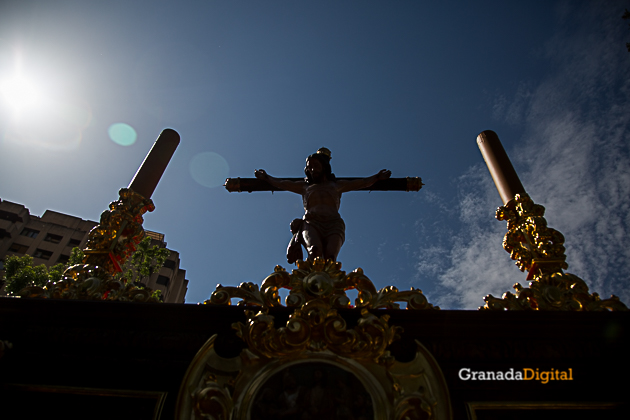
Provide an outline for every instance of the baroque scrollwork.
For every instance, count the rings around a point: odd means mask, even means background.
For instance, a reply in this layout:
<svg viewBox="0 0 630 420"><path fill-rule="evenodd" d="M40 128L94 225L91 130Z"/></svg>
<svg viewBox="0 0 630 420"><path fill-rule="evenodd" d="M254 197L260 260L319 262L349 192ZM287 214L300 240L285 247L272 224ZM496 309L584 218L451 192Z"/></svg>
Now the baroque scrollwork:
<svg viewBox="0 0 630 420"><path fill-rule="evenodd" d="M564 242L564 236L556 230L548 227L544 217L545 207L535 204L527 194L517 194L515 198L497 209L496 218L501 221L507 221L508 232L504 235L503 246L521 271L529 271L532 276L539 276L544 272L552 272L568 268L566 261Z"/></svg>
<svg viewBox="0 0 630 420"><path fill-rule="evenodd" d="M275 329L273 316L263 313L254 314L248 311L249 323L246 325L239 323L233 325L239 335L247 344L250 351L259 356L270 358L292 356L306 351L317 352L326 350L343 357L350 357L357 360L370 360L376 363L387 363L392 360L386 349L393 341L401 330L400 327L389 326L387 322L389 318L386 314L379 318L363 309L359 320L355 328L348 329L345 321L337 312L321 300L313 300L293 312L285 327Z"/></svg>
<svg viewBox="0 0 630 420"><path fill-rule="evenodd" d="M399 420L410 418L451 419L448 389L439 367L428 351L419 342L415 361L402 364L389 354L388 348L402 332L402 328L388 325L389 315L378 315L370 311L378 308L399 309L399 302L405 302L408 309L438 309L429 303L420 290L399 291L391 286L378 291L360 268L348 274L341 270L341 263L318 258L313 261L299 261L296 269L290 274L280 266L258 286L252 283L244 283L237 287L226 287L219 285L206 304L227 305L235 298L245 307L246 323L239 322L231 325L247 347L234 359L223 359L214 352L215 335L208 341L190 366L180 389L177 412L179 419L252 419L252 407L258 407L265 395L277 392L267 387L280 372L290 376L292 369L308 370L308 366L325 365L354 376L370 394L376 418ZM281 288L290 289L285 304L293 310L285 326L277 326L272 310L282 306L279 292ZM340 310L351 307L346 291L352 289L359 291L354 306L361 314L355 325L348 325Z"/></svg>
<svg viewBox="0 0 630 420"><path fill-rule="evenodd" d="M624 303L620 301L618 297L614 295L607 299L601 299L598 293L589 294L588 285L581 279L571 273L560 273L545 274L530 283L530 287L524 287L517 282L514 286L516 293L507 292L503 294L502 298L498 298L491 295L484 297L485 305L479 309L488 310L551 310L574 311L627 311L628 309Z"/></svg>
<svg viewBox="0 0 630 420"><path fill-rule="evenodd" d="M534 203L527 194L519 194L505 205L497 209L496 219L507 222L508 231L503 240L504 247L521 271L528 271L527 280L531 281L529 287L524 287L518 283L513 286L517 294L507 292L500 298L489 295L484 297L485 305L478 309L487 310L551 310L574 311L628 311L626 305L613 295L608 299L602 300L597 293L590 294L588 287L584 281L575 275L563 272L567 267L563 234L548 227L544 215L544 207Z"/></svg>
<svg viewBox="0 0 630 420"><path fill-rule="evenodd" d="M208 418L207 413L213 413L211 418L215 420L228 420L233 406L233 402L227 388L220 385L217 381L216 375L212 374L207 374L202 383L195 391L192 396L194 414L199 418Z"/></svg>
<svg viewBox="0 0 630 420"><path fill-rule="evenodd" d="M152 201L127 188L122 188L119 192L120 199L109 204L109 209L101 214L100 223L89 232L83 263L67 268L59 281L49 282L42 287L34 286L24 288L18 293L20 297L39 298L128 301L135 302L160 302L159 298L153 295L153 289L138 286L132 283L115 279L112 275L122 271L121 267L135 250L137 244L144 238L143 220L142 215L155 209Z"/></svg>
<svg viewBox="0 0 630 420"><path fill-rule="evenodd" d="M433 415L434 407L436 403L431 404L425 399L423 394L416 393L400 400L396 406L395 419L431 419L435 418Z"/></svg>
<svg viewBox="0 0 630 420"><path fill-rule="evenodd" d="M238 323L233 326L252 352L263 357L284 357L308 351L321 351L328 350L343 357L384 362L389 357L386 349L396 337L398 328L388 326L387 321L389 317L385 315L379 318L370 313L367 309L384 308L398 308L396 301L405 301L414 309L432 308L420 291L413 290L401 293L393 287L385 288L378 292L360 268L347 275L341 268L341 263L318 258L313 261L299 261L298 266L290 275L283 267L276 266L273 273L264 280L260 289L254 283L244 283L237 287L217 287L207 304L230 304L231 298L239 298L242 304L262 307L265 312L256 313L252 311L245 312L249 319L248 325ZM295 308L285 327L275 329L273 317L267 313L267 309L281 306L279 290L283 288L291 289L286 301L287 307ZM337 313L337 309L350 307L350 300L344 292L355 287L359 292L355 304L362 312L356 328L347 329L345 320Z"/></svg>
<svg viewBox="0 0 630 420"><path fill-rule="evenodd" d="M347 290L355 289L359 292L354 304L356 308L376 309L380 308L393 309L400 309L400 302L405 302L407 309L420 310L439 309L428 302L421 290L413 288L407 291L399 291L396 287L390 286L377 291L371 280L366 276L360 267L348 274L341 270L341 263L328 259L317 258L313 261L297 261L297 268L290 274L281 266L276 266L273 273L266 278L259 289L257 284L249 283L243 283L237 287L219 285L205 304L227 305L231 304L231 299L235 298L240 299L239 305L256 306L267 308L282 306L280 296L280 289L290 289L285 301L287 307L299 308L309 301L316 299L324 301L334 309L351 307L351 303L346 294Z"/></svg>
<svg viewBox="0 0 630 420"><path fill-rule="evenodd" d="M109 203L109 209L101 214L99 224L90 231L86 245L84 263L105 268L108 272L113 273L122 271L121 267L136 249L136 245L144 238L143 220L142 215L147 212L152 212L155 208L152 201L129 189L123 187L119 192L119 200Z"/></svg>
<svg viewBox="0 0 630 420"><path fill-rule="evenodd" d="M351 397L363 398L366 392L371 395L364 404L374 413L368 418L394 420L417 419L452 419L449 394L445 379L433 356L418 341L415 360L404 363L392 359L385 363L377 363L373 360L344 357L332 353L329 349L314 352L307 349L297 354L279 355L268 357L252 352L250 348L243 350L239 356L229 359L223 358L216 353L214 346L217 337L215 334L200 350L188 369L180 388L176 410L176 419L220 419L245 420L275 418L272 413L280 414L285 408L279 398L272 398L287 389L305 405L298 408L305 413L310 413L311 408L289 383L298 380L305 393L313 386L311 375L317 370L325 370L338 379L345 378L344 383L351 382L357 386L349 393L344 393L342 388L337 389L340 397L351 398L347 400L335 399L327 402L350 415L360 414L347 412L351 406L358 410ZM321 418L306 415L302 418ZM336 381L328 386L335 387Z"/></svg>

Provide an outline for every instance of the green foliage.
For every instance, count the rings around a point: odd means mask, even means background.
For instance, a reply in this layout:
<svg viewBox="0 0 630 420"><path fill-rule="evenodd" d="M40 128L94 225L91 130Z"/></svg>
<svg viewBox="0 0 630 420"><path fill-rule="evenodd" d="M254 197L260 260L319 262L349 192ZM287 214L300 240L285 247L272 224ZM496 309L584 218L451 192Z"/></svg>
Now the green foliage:
<svg viewBox="0 0 630 420"><path fill-rule="evenodd" d="M74 247L71 252L68 263L68 266L71 266L84 263L83 262L84 256L84 251L77 247Z"/></svg>
<svg viewBox="0 0 630 420"><path fill-rule="evenodd" d="M50 281L54 282L61 279L64 271L70 266L83 263L84 255L82 250L76 247L72 251L67 264L60 263L48 268L44 264L32 267L33 259L29 254L21 257L15 256L7 257L4 263L5 271L3 279L6 285L5 290L10 295L15 295L24 288L30 286L43 286ZM124 283L130 282L139 287L146 287L138 282L143 278L148 277L162 267L170 254L169 250L156 246L150 247L151 240L149 237L145 237L138 245L136 251L123 267L123 272L113 276ZM152 295L162 300L161 291L155 290Z"/></svg>
<svg viewBox="0 0 630 420"><path fill-rule="evenodd" d="M151 241L150 237L145 237L137 246L136 252L131 256L123 267L123 272L115 274L115 278L126 283L129 282L137 283L142 279L149 276L161 268L170 254L169 250L156 246L150 247Z"/></svg>
<svg viewBox="0 0 630 420"><path fill-rule="evenodd" d="M63 273L66 269L68 267L67 265L62 263L58 263L48 269L48 280L54 282L61 280ZM41 265L41 267L46 267L43 265Z"/></svg>
<svg viewBox="0 0 630 420"><path fill-rule="evenodd" d="M69 260L67 264L60 263L48 268L44 264L33 267L33 259L30 255L18 256L8 256L5 262L5 273L2 280L6 285L5 290L10 295L15 295L22 289L29 286L43 286L50 281L55 282L61 279L64 271L70 266L82 263L84 256L83 251L77 247L72 249Z"/></svg>
<svg viewBox="0 0 630 420"><path fill-rule="evenodd" d="M5 290L10 294L15 294L25 287L30 286L43 286L50 280L60 279L62 273L65 268L63 264L58 264L53 267L49 271L44 264L34 267L32 265L33 259L29 254L21 257L17 256L11 256L6 258L5 263L5 274L3 279L6 284Z"/></svg>
<svg viewBox="0 0 630 420"><path fill-rule="evenodd" d="M163 300L162 291L158 289L156 290L154 290L151 295L152 298L155 298L161 302L165 301Z"/></svg>

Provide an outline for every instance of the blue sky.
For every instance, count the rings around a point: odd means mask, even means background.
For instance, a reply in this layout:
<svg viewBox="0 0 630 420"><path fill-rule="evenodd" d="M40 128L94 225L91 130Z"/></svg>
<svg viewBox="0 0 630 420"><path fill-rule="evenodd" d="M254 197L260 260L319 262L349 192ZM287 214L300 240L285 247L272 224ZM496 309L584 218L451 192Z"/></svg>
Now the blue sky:
<svg viewBox="0 0 630 420"><path fill-rule="evenodd" d="M157 210L145 216L145 228L164 233L169 247L178 251L190 282L187 303L206 300L217 284L236 285L245 281L261 282L279 264L290 270L284 255L290 238L289 221L303 214L300 197L290 193L228 193L221 187L212 187L224 177L252 177L255 169L264 168L272 176L301 177L306 156L325 146L332 150L332 168L338 176L369 176L386 167L395 177L420 176L426 185L420 192L354 192L343 195L341 213L346 223L346 241L338 257L347 272L361 266L377 287L421 288L432 302L445 308L472 309L482 305L484 294L499 295L525 279L501 246L506 224L494 220L494 211L501 202L476 145L476 134L490 128L498 133L533 201L546 206L549 225L565 234L569 269L603 297L615 293L628 303L629 249L624 242L630 232L630 132L629 30L622 18L625 2L461 2L371 1L177 1L56 1L4 1L0 7L0 82L4 88L19 74L32 95L0 96L0 198L26 205L36 216L50 209L96 221L120 188L127 186L161 129L169 127L179 131L182 141L152 198ZM121 146L109 137L113 124L128 124L136 135L134 143ZM192 177L190 165L203 170Z"/></svg>

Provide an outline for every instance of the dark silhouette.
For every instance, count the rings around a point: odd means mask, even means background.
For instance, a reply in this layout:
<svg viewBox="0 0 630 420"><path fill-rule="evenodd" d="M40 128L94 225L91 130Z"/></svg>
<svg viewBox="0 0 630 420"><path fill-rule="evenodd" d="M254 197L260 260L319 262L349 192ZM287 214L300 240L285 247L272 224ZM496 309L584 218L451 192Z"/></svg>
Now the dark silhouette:
<svg viewBox="0 0 630 420"><path fill-rule="evenodd" d="M256 178L263 180L277 188L298 194L302 196L305 213L302 219L294 219L291 223L291 231L293 235L287 250L287 259L290 264L303 258L301 244L307 249L309 261L319 257L336 260L341 247L345 240L345 224L339 214L340 200L343 193L369 187L379 180L388 179L391 175L391 171L384 169L371 177L351 180L337 179L333 173L330 163L331 157L331 151L325 148L321 148L314 154L309 156L306 161L306 166L304 170L306 177L303 181L292 181L273 177L269 175L262 169L255 171Z"/></svg>

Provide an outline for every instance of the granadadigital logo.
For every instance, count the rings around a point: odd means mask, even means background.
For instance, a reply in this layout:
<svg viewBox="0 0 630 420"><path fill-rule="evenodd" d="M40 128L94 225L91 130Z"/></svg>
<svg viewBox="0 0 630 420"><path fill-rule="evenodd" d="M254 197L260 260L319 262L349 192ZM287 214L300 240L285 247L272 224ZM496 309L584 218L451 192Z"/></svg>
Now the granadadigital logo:
<svg viewBox="0 0 630 420"><path fill-rule="evenodd" d="M506 371L474 371L469 368L461 368L458 374L460 379L466 381L470 380L474 381L478 380L482 381L525 380L534 380L546 384L550 381L562 381L573 380L572 371L572 367L564 371L556 369L546 370L540 371L539 368L523 368L522 371L512 368Z"/></svg>

